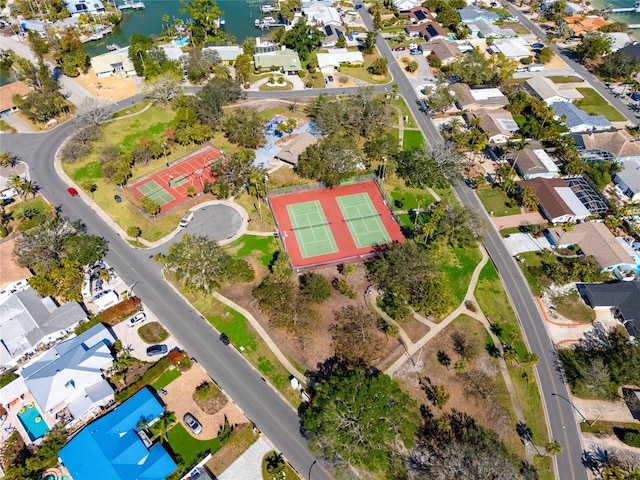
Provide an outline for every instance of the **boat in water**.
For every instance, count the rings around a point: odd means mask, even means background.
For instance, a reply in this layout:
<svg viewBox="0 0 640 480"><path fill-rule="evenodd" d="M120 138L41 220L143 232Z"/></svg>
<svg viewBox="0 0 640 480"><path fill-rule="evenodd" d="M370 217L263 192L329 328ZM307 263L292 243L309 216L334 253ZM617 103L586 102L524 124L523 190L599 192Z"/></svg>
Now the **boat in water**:
<svg viewBox="0 0 640 480"><path fill-rule="evenodd" d="M118 44L114 43L106 46L107 50L109 51L113 51L120 50L121 48Z"/></svg>
<svg viewBox="0 0 640 480"><path fill-rule="evenodd" d="M216 28L219 28L225 25L226 21L221 17L219 17L214 21Z"/></svg>
<svg viewBox="0 0 640 480"><path fill-rule="evenodd" d="M260 25L260 19L256 19L254 22L254 26L257 27L261 26Z"/></svg>

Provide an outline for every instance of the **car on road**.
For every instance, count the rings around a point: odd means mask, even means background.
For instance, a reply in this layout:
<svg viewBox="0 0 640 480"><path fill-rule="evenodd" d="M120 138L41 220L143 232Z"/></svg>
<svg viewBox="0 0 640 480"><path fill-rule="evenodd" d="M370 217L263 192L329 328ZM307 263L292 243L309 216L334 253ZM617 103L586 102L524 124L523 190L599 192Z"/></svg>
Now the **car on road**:
<svg viewBox="0 0 640 480"><path fill-rule="evenodd" d="M53 70L52 73L52 79L58 81L61 76L63 72L61 68L61 67L56 66Z"/></svg>
<svg viewBox="0 0 640 480"><path fill-rule="evenodd" d="M230 344L230 340L228 336L224 333L221 333L220 336L220 340L224 345L228 345Z"/></svg>
<svg viewBox="0 0 640 480"><path fill-rule="evenodd" d="M157 345L152 345L147 348L146 351L147 356L151 356L162 355L166 354L168 350L168 348L166 344L155 344Z"/></svg>
<svg viewBox="0 0 640 480"><path fill-rule="evenodd" d="M77 196L79 195L78 191L74 188L73 187L69 187L67 190L69 194L73 197Z"/></svg>
<svg viewBox="0 0 640 480"><path fill-rule="evenodd" d="M202 426L200 423L191 413L187 412L184 416L183 419L184 423L188 426L195 435L199 435L202 431Z"/></svg>
<svg viewBox="0 0 640 480"><path fill-rule="evenodd" d="M358 10L362 8L363 8L363 4L357 4L356 6L355 4L355 9Z"/></svg>
<svg viewBox="0 0 640 480"><path fill-rule="evenodd" d="M537 50L544 48L545 45L541 43L535 43L531 45L531 47L532 49Z"/></svg>
<svg viewBox="0 0 640 480"><path fill-rule="evenodd" d="M181 227L185 227L190 223L194 216L194 212L187 212L182 218L179 223L180 228Z"/></svg>
<svg viewBox="0 0 640 480"><path fill-rule="evenodd" d="M133 327L145 321L146 319L146 314L143 312L138 312L138 313L131 317L127 322L127 323L129 327Z"/></svg>
<svg viewBox="0 0 640 480"><path fill-rule="evenodd" d="M406 49L406 47L402 46L398 47L394 50L399 51L405 51Z"/></svg>

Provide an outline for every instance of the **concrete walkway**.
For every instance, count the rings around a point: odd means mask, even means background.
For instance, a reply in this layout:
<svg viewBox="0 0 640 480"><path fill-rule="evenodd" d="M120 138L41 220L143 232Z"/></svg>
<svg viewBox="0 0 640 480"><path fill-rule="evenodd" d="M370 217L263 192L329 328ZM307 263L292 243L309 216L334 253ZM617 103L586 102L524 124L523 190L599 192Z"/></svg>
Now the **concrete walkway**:
<svg viewBox="0 0 640 480"><path fill-rule="evenodd" d="M490 335L496 348L500 348L501 343L497 336L492 332L490 323L482 312L475 298L474 293L480 273L489 260L489 256L484 247L481 247L482 259L473 272L465 297L461 304L443 320L437 324L414 312L414 318L430 326L430 331L418 341L407 344L406 352L384 372L391 376L413 355L420 352L420 349L461 315L464 314L482 323L485 328ZM505 361L503 356L497 358L502 376L510 396L513 407L518 423L526 425L524 415ZM535 453L544 453L544 448L536 447L526 441L525 446L526 461L532 462ZM472 312L466 308L466 302L473 302L476 306L476 312ZM401 337L405 341L402 329L400 327Z"/></svg>

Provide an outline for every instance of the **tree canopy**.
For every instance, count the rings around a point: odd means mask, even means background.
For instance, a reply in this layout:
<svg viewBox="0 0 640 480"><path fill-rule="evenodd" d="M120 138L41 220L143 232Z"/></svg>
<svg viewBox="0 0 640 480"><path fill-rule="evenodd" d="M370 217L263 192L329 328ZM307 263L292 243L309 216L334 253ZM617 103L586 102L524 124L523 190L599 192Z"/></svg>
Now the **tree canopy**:
<svg viewBox="0 0 640 480"><path fill-rule="evenodd" d="M199 27L203 30L205 34L211 33L215 34L219 27L217 20L221 17L222 13L215 0L180 0L184 7L181 13L186 13L193 19L195 26Z"/></svg>
<svg viewBox="0 0 640 480"><path fill-rule="evenodd" d="M315 27L304 22L297 22L286 34L282 42L285 46L297 52L301 61L306 61L314 50L321 44L321 41L326 35Z"/></svg>
<svg viewBox="0 0 640 480"><path fill-rule="evenodd" d="M432 149L423 144L397 153L397 173L404 181L406 185L410 187L423 188L437 186L443 186L451 183L462 176L463 156L452 144L448 143L442 145L437 145Z"/></svg>
<svg viewBox="0 0 640 480"><path fill-rule="evenodd" d="M178 280L184 280L186 288L192 291L212 292L222 284L236 282L251 282L254 278L254 271L246 261L233 258L221 247L214 241L205 236L193 236L185 234L180 242L171 245L167 256L160 258L166 269L175 273Z"/></svg>
<svg viewBox="0 0 640 480"><path fill-rule="evenodd" d="M472 86L495 86L500 85L512 78L517 66L517 62L507 58L501 53L493 55L488 59L480 50L476 49L472 51L457 57L454 61L442 67L443 72L453 80L462 82Z"/></svg>
<svg viewBox="0 0 640 480"><path fill-rule="evenodd" d="M402 459L405 450L412 447L419 420L416 402L400 389L397 383L385 374L360 368L349 370L340 368L327 378L319 381L313 388L311 402L302 414L304 430L308 433L311 448L335 463L345 462L352 467L361 471L363 477L367 477L366 471L388 478L400 478L405 469Z"/></svg>
<svg viewBox="0 0 640 480"><path fill-rule="evenodd" d="M239 85L235 81L228 79L214 78L209 80L205 86L193 97L191 105L195 110L199 119L206 125L213 129L217 128L223 115L223 107L228 104L243 97L243 93Z"/></svg>
<svg viewBox="0 0 640 480"><path fill-rule="evenodd" d="M298 163L294 168L295 172L303 177L317 180L331 186L337 185L343 180L356 174L365 164L365 158L362 151L352 139L339 134L334 134L320 140L317 144L309 146L300 156Z"/></svg>

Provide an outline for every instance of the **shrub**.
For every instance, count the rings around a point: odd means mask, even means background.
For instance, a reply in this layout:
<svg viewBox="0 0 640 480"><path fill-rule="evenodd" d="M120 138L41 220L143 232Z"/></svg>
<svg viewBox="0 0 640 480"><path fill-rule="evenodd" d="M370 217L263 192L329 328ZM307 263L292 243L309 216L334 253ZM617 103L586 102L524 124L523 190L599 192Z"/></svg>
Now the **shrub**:
<svg viewBox="0 0 640 480"><path fill-rule="evenodd" d="M164 357L149 368L143 375L143 376L130 386L118 392L114 396L114 400L117 402L121 402L129 398L143 388L152 383L165 373L168 368L170 363L167 357Z"/></svg>
<svg viewBox="0 0 640 480"><path fill-rule="evenodd" d="M357 299L357 294L354 289L346 280L334 278L333 283L334 288L344 295L352 299Z"/></svg>
<svg viewBox="0 0 640 480"><path fill-rule="evenodd" d="M624 435L623 440L623 442L628 445L634 447L640 447L640 432L628 432Z"/></svg>
<svg viewBox="0 0 640 480"><path fill-rule="evenodd" d="M170 363L175 365L176 364L181 363L185 356L184 355L181 351L177 350L172 350L167 356L168 359Z"/></svg>
<svg viewBox="0 0 640 480"><path fill-rule="evenodd" d="M105 323L112 326L125 319L141 308L141 300L137 297L132 297L117 304L109 308L97 315L87 322L77 326L74 333L78 335L88 330L99 323Z"/></svg>

